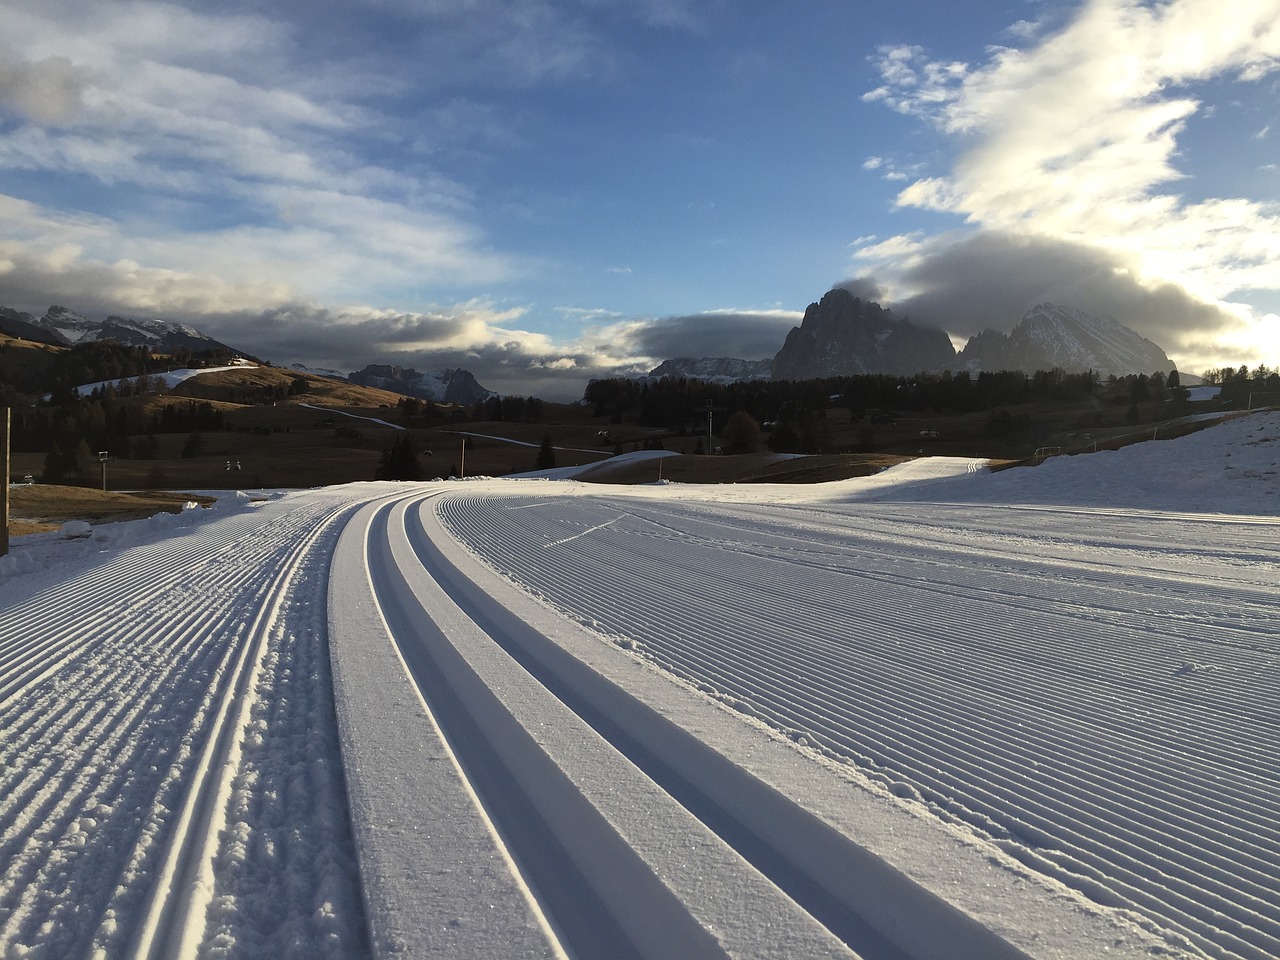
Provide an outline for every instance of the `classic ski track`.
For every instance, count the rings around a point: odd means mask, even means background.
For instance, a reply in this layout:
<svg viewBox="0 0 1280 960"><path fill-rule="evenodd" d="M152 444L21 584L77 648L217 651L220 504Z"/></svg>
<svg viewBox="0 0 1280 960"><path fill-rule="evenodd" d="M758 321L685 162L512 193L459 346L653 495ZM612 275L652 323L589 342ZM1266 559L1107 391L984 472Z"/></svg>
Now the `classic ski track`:
<svg viewBox="0 0 1280 960"><path fill-rule="evenodd" d="M192 546L170 557L141 552L123 556L91 575L77 581L83 600L101 604L102 612L85 619L81 603L51 615L41 601L49 592L43 592L8 615L0 616L0 636L8 638L0 643L0 710L30 686L40 682L85 651L98 630L113 626L113 605L121 582L142 585L131 597L139 607L161 598L182 580L190 563L207 562L229 552L244 556L244 539L234 532L219 535L195 537ZM248 581L254 577L251 569L241 572L241 579ZM267 533L281 519L264 524Z"/></svg>
<svg viewBox="0 0 1280 960"><path fill-rule="evenodd" d="M1100 896L1140 907L1219 956L1270 957L1280 952L1280 883L1273 868L1280 856L1273 798L1280 783L1280 760L1274 752L1274 694L1264 689L1259 700L1210 706L1186 686L1212 680L1175 676L1174 668L1223 644L1265 666L1280 630L1273 593L1218 573L1197 557L1129 547L1116 558L1076 565L1076 577L1063 578L1064 563L1032 552L1043 575L1017 574L1028 586L1007 591L988 581L1007 560L1025 559L1039 544L1025 534L1005 539L992 554L985 536L969 558L954 546L914 560L911 552L930 547L924 522L843 516L838 533L859 539L831 550L826 539L806 558L803 539L822 535L811 519L780 534L761 534L762 508L750 508L749 523L711 505L715 525L686 505L657 510L620 498L598 498L587 512L577 500L573 526L557 520L554 508L513 510L512 497L457 497L443 500L439 510L453 532L493 565L570 611L581 610L608 633L636 638L659 662L781 727L895 781L901 778L958 816L1007 836L1028 862L1055 871ZM1006 651L1027 635L1044 643L1036 667L1065 684L1029 677L1025 691L998 682ZM744 595L770 600L757 608L777 610L748 652L724 635ZM1179 727L1180 741L1171 745L1124 719L1115 699L1160 693L1160 703L1132 702L1130 720L1151 708ZM883 685L885 677L913 666L879 634L893 634L904 645L952 646L953 657L935 657L907 683ZM863 566L838 571L854 601L828 596L797 604L813 575L833 576L840 561ZM1258 524L1255 545L1236 545L1235 554L1277 569L1268 524ZM933 593L956 605L953 615L939 625L937 601L926 604L930 620L916 622L908 601L914 590ZM614 616L597 582L605 569L617 584L645 583ZM967 723L945 730L933 705L966 691ZM1155 599L1161 611L1178 610L1178 638L1146 623L1141 604ZM630 512L647 531L597 525L590 516L612 519ZM983 603L982 643L952 642L978 636L963 613ZM753 534L750 543L721 535L739 523ZM1213 584L1213 601L1188 596L1199 583ZM890 559L867 571L870 544ZM1034 728L1034 706L1054 712ZM1250 528L1234 523L1230 533L1248 540ZM1137 687L1103 681L1141 676ZM1149 561L1133 572L1120 565L1136 558ZM687 540L671 514L695 529ZM779 528L787 524L785 507L772 513ZM1082 698L1081 676L1098 692ZM851 661L850 628L861 645ZM569 533L571 550L553 550Z"/></svg>
<svg viewBox="0 0 1280 960"><path fill-rule="evenodd" d="M249 626L229 669L196 765L188 775L186 792L158 863L137 941L128 956L141 960L192 955L204 933L206 911L213 894L212 863L225 819L227 794L238 764L234 762L249 719L250 695L271 630L302 557L309 553L328 525L344 509L340 509L312 527L285 554L278 569L259 593L265 601Z"/></svg>
<svg viewBox="0 0 1280 960"><path fill-rule="evenodd" d="M129 550L63 584L54 584L0 612L3 662L0 673L0 849L0 945L37 944L59 956L119 955L139 932L116 918L139 916L138 903L166 868L186 888L199 860L211 857L217 842L218 802L235 765L217 763L240 734L251 667L242 665L268 632L267 610L309 546L350 504L318 501L270 518L251 512L224 518L210 530L183 531L174 543ZM172 836L173 819L193 772L204 783L205 811ZM203 932L200 903L210 892L207 875L189 902L189 927ZM234 617L247 601L265 609L254 634ZM179 900L154 892L161 929L168 929ZM159 851L184 846L178 834L185 834L188 856L162 860ZM76 617L83 601L102 605L97 616ZM208 576L198 602L192 602L193 577ZM211 750L210 730L220 723L224 730L221 746ZM107 830L113 844L94 842L98 830ZM52 611L56 629L44 632ZM274 577L263 574L284 564Z"/></svg>
<svg viewBox="0 0 1280 960"><path fill-rule="evenodd" d="M438 493L386 503L369 526L369 563L374 598L388 621L443 617L440 638L419 649L434 648L430 672L440 674L459 703L450 704L424 684L421 675L410 669L437 728L468 780L480 776L474 792L514 868L520 872L538 915L546 916L553 949L581 957L706 960L751 955L754 947L733 947L734 943L753 944L762 925L770 931L770 951L789 944L802 956L857 959L847 946L751 868L663 790L636 771L607 738L599 739L579 716L502 652L510 641L488 632L460 606L466 627L459 627L454 612L406 605L406 587L423 604L426 599L410 581L426 572L445 597L461 602L422 557L428 537L415 510ZM726 913L721 903L712 909L718 922L707 922L683 899L716 874L742 884L729 901L741 900ZM563 892L544 900L539 878L587 896L591 913L566 937ZM697 852L692 875L671 877L650 862L655 846ZM535 705L540 700L555 707L557 727L571 720L582 728L571 747L542 739L545 717ZM501 767L500 792L528 797L518 823L512 821L509 800L492 809L495 796L485 790L483 768ZM525 857L531 823L562 846L557 856L542 848L541 863ZM479 694L473 683L495 684L493 669L476 666L496 653L520 679L508 675L491 693ZM627 795L640 787L643 821L666 825L657 828L618 819L619 808L638 814ZM513 717L533 739L516 747L524 759L513 762L509 723ZM391 632L407 663L419 641ZM483 638L480 652L468 641L458 639L459 631ZM459 664L466 662L467 681L460 681ZM597 773L584 780L583 762ZM513 829L522 839L510 841Z"/></svg>

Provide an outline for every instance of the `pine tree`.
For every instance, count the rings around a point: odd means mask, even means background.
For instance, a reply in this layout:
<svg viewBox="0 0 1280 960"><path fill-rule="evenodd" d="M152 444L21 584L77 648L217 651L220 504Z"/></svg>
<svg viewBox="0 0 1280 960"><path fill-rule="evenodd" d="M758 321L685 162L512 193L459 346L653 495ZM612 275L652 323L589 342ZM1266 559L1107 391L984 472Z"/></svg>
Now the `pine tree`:
<svg viewBox="0 0 1280 960"><path fill-rule="evenodd" d="M536 462L535 469L541 470L554 468L556 465L556 457L550 434L545 434L540 447Z"/></svg>
<svg viewBox="0 0 1280 960"><path fill-rule="evenodd" d="M389 448L382 454L375 476L376 480L397 480L416 481L422 479L422 469L413 448L410 436L406 432Z"/></svg>

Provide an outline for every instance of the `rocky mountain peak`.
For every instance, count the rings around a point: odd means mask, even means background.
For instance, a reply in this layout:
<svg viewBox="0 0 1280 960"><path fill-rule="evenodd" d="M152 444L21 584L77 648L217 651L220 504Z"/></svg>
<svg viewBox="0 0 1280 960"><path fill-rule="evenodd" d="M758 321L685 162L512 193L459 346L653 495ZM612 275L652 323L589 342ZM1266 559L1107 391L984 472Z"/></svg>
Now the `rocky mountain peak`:
<svg viewBox="0 0 1280 960"><path fill-rule="evenodd" d="M953 362L955 351L947 334L941 329L915 326L906 319L899 319L875 302L864 301L842 288L835 288L807 308L800 326L792 329L773 362L772 377L777 380L797 380L878 373L905 375L941 368Z"/></svg>
<svg viewBox="0 0 1280 960"><path fill-rule="evenodd" d="M481 386L470 372L460 368L423 372L395 365L371 364L361 370L352 373L346 378L351 382L365 386L376 387L405 395L433 401L469 405L482 402L493 396L493 392Z"/></svg>
<svg viewBox="0 0 1280 960"><path fill-rule="evenodd" d="M970 339L956 360L960 368L972 370L1047 370L1057 368L1069 372L1093 371L1102 376L1138 373L1167 372L1175 368L1162 348L1111 317L1100 317L1075 308L1042 302L1032 308L1009 334L988 330Z"/></svg>
<svg viewBox="0 0 1280 960"><path fill-rule="evenodd" d="M770 379L772 363L771 359L755 360L722 357L718 358L680 358L665 360L648 374L649 379L662 379L668 377L692 379L721 383L766 379Z"/></svg>

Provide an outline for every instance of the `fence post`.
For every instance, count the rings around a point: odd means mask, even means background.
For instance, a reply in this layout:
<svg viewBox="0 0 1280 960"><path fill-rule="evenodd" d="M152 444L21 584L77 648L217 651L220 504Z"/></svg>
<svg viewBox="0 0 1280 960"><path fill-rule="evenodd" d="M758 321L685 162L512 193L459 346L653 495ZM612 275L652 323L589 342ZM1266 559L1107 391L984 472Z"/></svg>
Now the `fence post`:
<svg viewBox="0 0 1280 960"><path fill-rule="evenodd" d="M9 407L4 407L0 419L0 474L3 480L3 486L0 490L0 537L0 556L8 555L9 549L9 493L10 471L10 437L11 411Z"/></svg>

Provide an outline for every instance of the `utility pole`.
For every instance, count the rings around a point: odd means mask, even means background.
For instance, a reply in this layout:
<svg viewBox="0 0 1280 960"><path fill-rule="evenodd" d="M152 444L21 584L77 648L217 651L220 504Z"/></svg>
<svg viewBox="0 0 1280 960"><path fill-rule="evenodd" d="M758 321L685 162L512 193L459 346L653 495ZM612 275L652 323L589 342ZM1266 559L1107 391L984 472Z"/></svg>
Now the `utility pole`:
<svg viewBox="0 0 1280 960"><path fill-rule="evenodd" d="M460 469L460 478L465 478L465 456L467 444L467 437L463 436L461 444Z"/></svg>
<svg viewBox="0 0 1280 960"><path fill-rule="evenodd" d="M0 419L0 472L4 483L0 491L0 557L9 553L9 492L10 470L10 435L11 411L9 407L4 407Z"/></svg>

